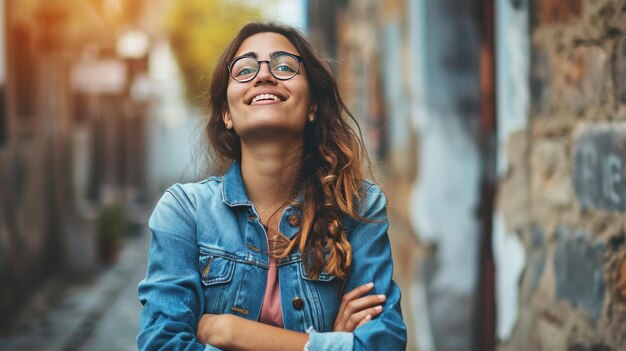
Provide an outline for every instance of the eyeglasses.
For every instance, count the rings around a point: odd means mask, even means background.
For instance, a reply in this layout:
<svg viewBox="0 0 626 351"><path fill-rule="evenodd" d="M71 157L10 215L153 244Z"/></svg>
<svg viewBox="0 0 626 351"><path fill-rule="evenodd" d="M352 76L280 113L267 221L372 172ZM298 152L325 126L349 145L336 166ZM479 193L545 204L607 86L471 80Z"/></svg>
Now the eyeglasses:
<svg viewBox="0 0 626 351"><path fill-rule="evenodd" d="M246 82L250 81L256 77L260 69L262 63L267 63L272 76L279 80L287 80L292 78L297 75L302 61L301 57L296 55L285 52L275 52L270 60L259 61L253 56L245 55L233 58L231 62L228 66L228 70L232 78L238 82Z"/></svg>

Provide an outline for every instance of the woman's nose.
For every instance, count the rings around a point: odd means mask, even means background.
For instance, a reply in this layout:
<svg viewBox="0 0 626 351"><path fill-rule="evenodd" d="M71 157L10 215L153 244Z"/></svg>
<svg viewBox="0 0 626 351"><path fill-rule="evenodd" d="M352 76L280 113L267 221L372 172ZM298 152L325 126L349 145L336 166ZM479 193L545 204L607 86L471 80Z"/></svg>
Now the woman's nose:
<svg viewBox="0 0 626 351"><path fill-rule="evenodd" d="M255 78L255 84L259 84L260 83L269 81L275 83L276 81L275 77L271 74L270 69L269 62L265 61L264 61L262 62L261 62L259 67L259 71L256 77Z"/></svg>

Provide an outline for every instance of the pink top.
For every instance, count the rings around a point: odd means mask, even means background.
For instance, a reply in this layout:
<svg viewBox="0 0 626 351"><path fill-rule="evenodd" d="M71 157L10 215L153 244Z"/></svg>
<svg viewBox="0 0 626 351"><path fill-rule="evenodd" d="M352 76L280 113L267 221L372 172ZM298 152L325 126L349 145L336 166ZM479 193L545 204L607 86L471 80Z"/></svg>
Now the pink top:
<svg viewBox="0 0 626 351"><path fill-rule="evenodd" d="M282 312L280 294L280 288L278 275L277 262L275 259L269 258L269 266L267 283L260 314L259 321L263 323L283 328Z"/></svg>

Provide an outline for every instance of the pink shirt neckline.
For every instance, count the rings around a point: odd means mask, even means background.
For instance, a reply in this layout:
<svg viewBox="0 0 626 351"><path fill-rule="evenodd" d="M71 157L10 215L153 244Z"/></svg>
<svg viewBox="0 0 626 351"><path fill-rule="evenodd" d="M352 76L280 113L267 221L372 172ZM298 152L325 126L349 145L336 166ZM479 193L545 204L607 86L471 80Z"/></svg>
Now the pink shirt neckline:
<svg viewBox="0 0 626 351"><path fill-rule="evenodd" d="M267 282L259 319L260 322L282 328L284 328L282 317L282 311L280 293L280 287L278 275L277 262L274 258L269 258L269 265Z"/></svg>

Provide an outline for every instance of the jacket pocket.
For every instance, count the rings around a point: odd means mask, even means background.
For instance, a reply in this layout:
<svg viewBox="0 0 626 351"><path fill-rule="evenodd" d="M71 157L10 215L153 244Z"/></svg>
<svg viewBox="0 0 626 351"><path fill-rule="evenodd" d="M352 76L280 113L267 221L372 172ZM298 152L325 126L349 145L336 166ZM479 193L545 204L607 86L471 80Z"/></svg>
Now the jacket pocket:
<svg viewBox="0 0 626 351"><path fill-rule="evenodd" d="M320 273L317 279L312 278L308 276L303 267L302 269L302 273L301 274L302 278L308 281L317 282L317 281L322 282L329 282L336 278L335 276L327 273L323 272Z"/></svg>
<svg viewBox="0 0 626 351"><path fill-rule="evenodd" d="M200 247L199 266L199 273L203 290L205 306L204 313L219 314L227 313L227 309L231 304L229 299L233 294L233 284L237 279L233 279L235 275L235 270L237 270L237 262L222 251Z"/></svg>
<svg viewBox="0 0 626 351"><path fill-rule="evenodd" d="M208 286L226 283L230 282L232 279L235 266L235 262L229 259L214 254L204 255L204 254L200 256L201 278L203 285Z"/></svg>
<svg viewBox="0 0 626 351"><path fill-rule="evenodd" d="M314 282L318 281L323 282L329 282L336 278L335 276L325 272L320 272L320 273L317 279L315 279L309 276L306 271L303 264L300 261L300 267L301 277L305 280Z"/></svg>

